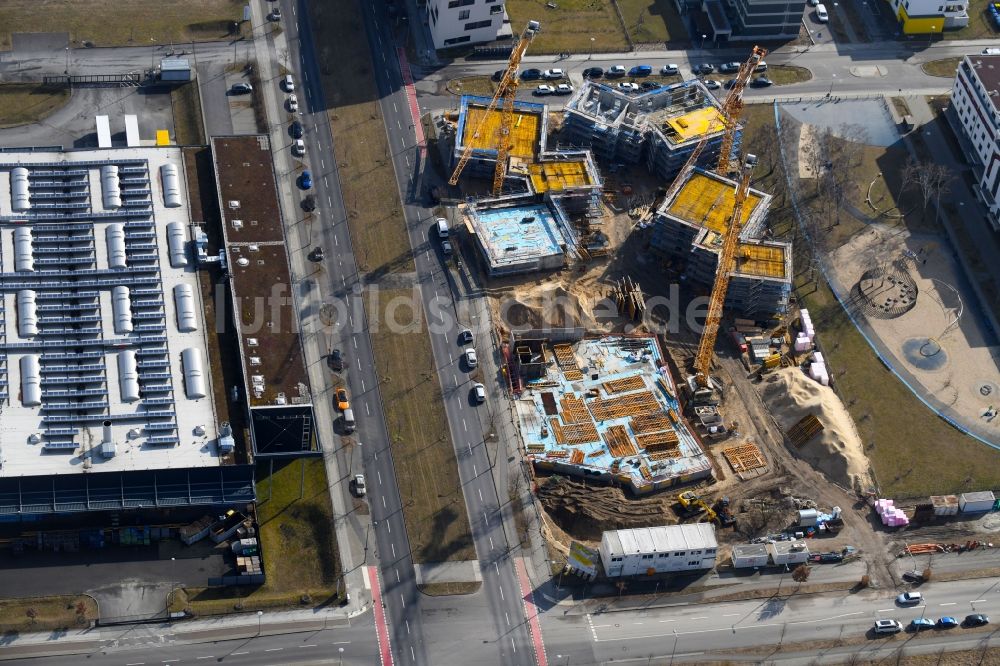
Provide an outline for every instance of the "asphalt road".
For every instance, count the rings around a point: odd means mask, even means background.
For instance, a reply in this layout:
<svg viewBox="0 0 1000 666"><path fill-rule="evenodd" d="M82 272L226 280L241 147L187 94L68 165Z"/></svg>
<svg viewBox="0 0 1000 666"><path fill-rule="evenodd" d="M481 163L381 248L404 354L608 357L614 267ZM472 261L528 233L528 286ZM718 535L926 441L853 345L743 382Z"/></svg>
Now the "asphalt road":
<svg viewBox="0 0 1000 666"><path fill-rule="evenodd" d="M894 593L866 591L855 594L809 595L708 604L683 604L672 607L598 614L577 614L572 603L557 606L542 619L548 653L555 663L589 664L632 659L665 659L706 661L708 652L786 645L824 644L828 641L861 640L861 650L875 650L888 644L896 647L908 641L916 645L930 639L955 648L951 643L976 642L993 634L995 628L975 629L927 630L915 636L910 631L891 637L875 637L869 630L876 618L895 619L906 625L914 618L925 617L935 619L947 615L961 620L969 613L985 613L1000 620L1000 584L994 578L923 585L921 589L927 603L905 608L895 604Z"/></svg>

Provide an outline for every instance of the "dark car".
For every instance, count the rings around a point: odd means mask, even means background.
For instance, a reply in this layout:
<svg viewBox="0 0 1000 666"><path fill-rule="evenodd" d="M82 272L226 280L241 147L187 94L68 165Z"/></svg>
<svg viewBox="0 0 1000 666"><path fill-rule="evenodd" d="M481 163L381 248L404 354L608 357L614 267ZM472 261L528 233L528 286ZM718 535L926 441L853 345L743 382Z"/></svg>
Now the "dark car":
<svg viewBox="0 0 1000 666"><path fill-rule="evenodd" d="M729 63L724 63L719 66L719 73L735 73L739 71L741 64L738 62L727 62Z"/></svg>
<svg viewBox="0 0 1000 666"><path fill-rule="evenodd" d="M333 371L339 372L343 370L343 359L341 350L337 349L333 349L327 359L329 368Z"/></svg>
<svg viewBox="0 0 1000 666"><path fill-rule="evenodd" d="M591 67L584 70L583 74L584 78L596 79L604 76L604 69L600 67Z"/></svg>
<svg viewBox="0 0 1000 666"><path fill-rule="evenodd" d="M315 262L319 262L324 260L325 256L324 250L321 246L317 246L308 255L310 259Z"/></svg>
<svg viewBox="0 0 1000 666"><path fill-rule="evenodd" d="M299 178L298 182L298 186L303 190L308 190L312 188L313 184L311 173L309 170L303 172Z"/></svg>
<svg viewBox="0 0 1000 666"><path fill-rule="evenodd" d="M498 82L502 79L504 74L506 70L498 70L493 73L492 77L492 80Z"/></svg>
<svg viewBox="0 0 1000 666"><path fill-rule="evenodd" d="M521 74L521 78L524 80L539 80L542 76L542 72L538 69L533 68L524 70Z"/></svg>
<svg viewBox="0 0 1000 666"><path fill-rule="evenodd" d="M699 74L712 74L715 70L715 66L709 63L704 63L693 67L694 73Z"/></svg>
<svg viewBox="0 0 1000 666"><path fill-rule="evenodd" d="M965 617L963 625L967 627L974 627L983 626L990 623L989 617L983 614L972 614Z"/></svg>
<svg viewBox="0 0 1000 666"><path fill-rule="evenodd" d="M297 139L302 138L303 134L303 127L300 121L293 121L289 127L289 132L292 137Z"/></svg>
<svg viewBox="0 0 1000 666"><path fill-rule="evenodd" d="M302 211L309 212L313 212L316 208L316 203L315 198L311 195L307 195L309 196L304 197L301 203Z"/></svg>
<svg viewBox="0 0 1000 666"><path fill-rule="evenodd" d="M640 87L644 90L655 90L660 88L662 84L652 81L645 81L640 84Z"/></svg>
<svg viewBox="0 0 1000 666"><path fill-rule="evenodd" d="M754 87L768 87L774 84L768 77L761 76L756 78L751 81L751 85Z"/></svg>
<svg viewBox="0 0 1000 666"><path fill-rule="evenodd" d="M736 79L734 77L733 79L729 79L723 84L726 89L730 89L733 88L736 83Z"/></svg>
<svg viewBox="0 0 1000 666"><path fill-rule="evenodd" d="M636 65L631 68L627 74L631 77L645 77L651 75L652 71L652 67L649 65Z"/></svg>
<svg viewBox="0 0 1000 666"><path fill-rule="evenodd" d="M247 83L236 83L230 88L231 94L248 94L252 93L253 89L251 84Z"/></svg>

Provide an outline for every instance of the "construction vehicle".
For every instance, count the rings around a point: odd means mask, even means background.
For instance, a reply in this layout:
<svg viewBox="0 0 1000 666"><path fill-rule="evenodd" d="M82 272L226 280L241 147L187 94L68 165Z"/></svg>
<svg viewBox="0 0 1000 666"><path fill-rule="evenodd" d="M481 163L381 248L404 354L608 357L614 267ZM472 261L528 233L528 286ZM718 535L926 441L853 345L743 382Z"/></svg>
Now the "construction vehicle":
<svg viewBox="0 0 1000 666"><path fill-rule="evenodd" d="M729 498L725 496L718 498L712 507L717 516L717 522L720 527L730 527L734 525L735 519L729 508L730 502Z"/></svg>
<svg viewBox="0 0 1000 666"><path fill-rule="evenodd" d="M497 152L493 186L493 196L499 196L506 173L508 159L511 148L511 133L516 92L519 84L518 67L531 41L540 30L540 22L532 20L528 22L509 58L506 68L494 94L473 134L474 137L479 137L487 123L490 115L497 107L502 99L501 121L497 139ZM452 175L448 182L453 186L457 184L464 169L472 155L474 148L471 142L467 143Z"/></svg>
<svg viewBox="0 0 1000 666"><path fill-rule="evenodd" d="M682 518L690 518L697 515L701 515L701 522L716 522L723 526L727 525L722 520L718 511L710 505L702 498L692 491L687 491L680 493L677 497L677 501L680 508L679 512ZM728 498L724 498L726 503L728 507ZM731 515L730 520L728 524L732 524ZM716 502L717 507L720 502ZM728 517L728 509L726 511Z"/></svg>

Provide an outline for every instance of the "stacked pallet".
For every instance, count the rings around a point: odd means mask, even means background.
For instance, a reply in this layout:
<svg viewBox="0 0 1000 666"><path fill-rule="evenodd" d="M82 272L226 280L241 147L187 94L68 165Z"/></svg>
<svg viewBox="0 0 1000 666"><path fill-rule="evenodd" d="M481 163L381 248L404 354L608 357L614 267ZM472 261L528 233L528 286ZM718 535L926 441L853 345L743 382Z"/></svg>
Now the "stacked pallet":
<svg viewBox="0 0 1000 666"><path fill-rule="evenodd" d="M573 395L568 395L560 399L561 414L563 422L568 424L577 423L592 422L592 418L584 400Z"/></svg>
<svg viewBox="0 0 1000 666"><path fill-rule="evenodd" d="M645 309L645 302L640 288L629 276L625 276L622 280L617 281L613 292L616 304L618 308L618 312L622 314L627 314L630 319L637 321L642 319Z"/></svg>
<svg viewBox="0 0 1000 666"><path fill-rule="evenodd" d="M608 399L598 398L591 403L591 412L596 420L601 421L617 418L630 417L654 412L660 409L660 405L653 394L649 391L639 392Z"/></svg>
<svg viewBox="0 0 1000 666"><path fill-rule="evenodd" d="M744 444L727 448L723 450L723 454L733 469L738 474L759 470L767 468L766 460L759 448L750 441Z"/></svg>
<svg viewBox="0 0 1000 666"><path fill-rule="evenodd" d="M641 375L634 375L626 377L607 381L602 383L603 387L608 394L621 393L639 390L645 388L646 384Z"/></svg>
<svg viewBox="0 0 1000 666"><path fill-rule="evenodd" d="M599 434L593 422L589 421L582 423L561 424L557 418L552 418L550 422L556 442L562 445L575 445L599 441Z"/></svg>
<svg viewBox="0 0 1000 666"><path fill-rule="evenodd" d="M652 414L644 414L633 417L629 420L632 431L638 435L673 429L673 425L670 419L662 413L656 413Z"/></svg>
<svg viewBox="0 0 1000 666"><path fill-rule="evenodd" d="M640 447L644 449L647 456L654 460L659 460L680 457L679 442L679 438L676 432L672 431L666 431L664 432L655 433L644 435L637 435L636 439Z"/></svg>
<svg viewBox="0 0 1000 666"><path fill-rule="evenodd" d="M583 379L583 375L577 364L575 355L572 346L567 344L556 344L553 348L556 358L558 364L562 370L565 377L570 381L574 381Z"/></svg>
<svg viewBox="0 0 1000 666"><path fill-rule="evenodd" d="M604 440L613 457L618 458L632 456L636 455L638 451L631 440L625 427L620 425L616 425L607 429L603 435Z"/></svg>
<svg viewBox="0 0 1000 666"><path fill-rule="evenodd" d="M808 414L787 430L786 434L792 444L797 447L801 447L814 436L822 431L824 427L822 423L815 414Z"/></svg>

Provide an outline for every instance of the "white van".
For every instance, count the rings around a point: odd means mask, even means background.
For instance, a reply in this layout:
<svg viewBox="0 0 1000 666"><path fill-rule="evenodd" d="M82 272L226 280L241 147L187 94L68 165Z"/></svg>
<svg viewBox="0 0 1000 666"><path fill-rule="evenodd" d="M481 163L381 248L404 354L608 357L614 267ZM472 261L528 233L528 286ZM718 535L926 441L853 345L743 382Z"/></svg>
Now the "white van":
<svg viewBox="0 0 1000 666"><path fill-rule="evenodd" d="M817 4L816 7L816 17L818 22L825 23L829 21L829 15L826 8L823 4Z"/></svg>
<svg viewBox="0 0 1000 666"><path fill-rule="evenodd" d="M343 415L344 431L347 433L353 432L356 428L356 424L355 419L352 408L348 408L343 411Z"/></svg>
<svg viewBox="0 0 1000 666"><path fill-rule="evenodd" d="M436 229L438 237L442 239L448 238L449 234L449 229L447 220L444 218L437 218L436 223Z"/></svg>

